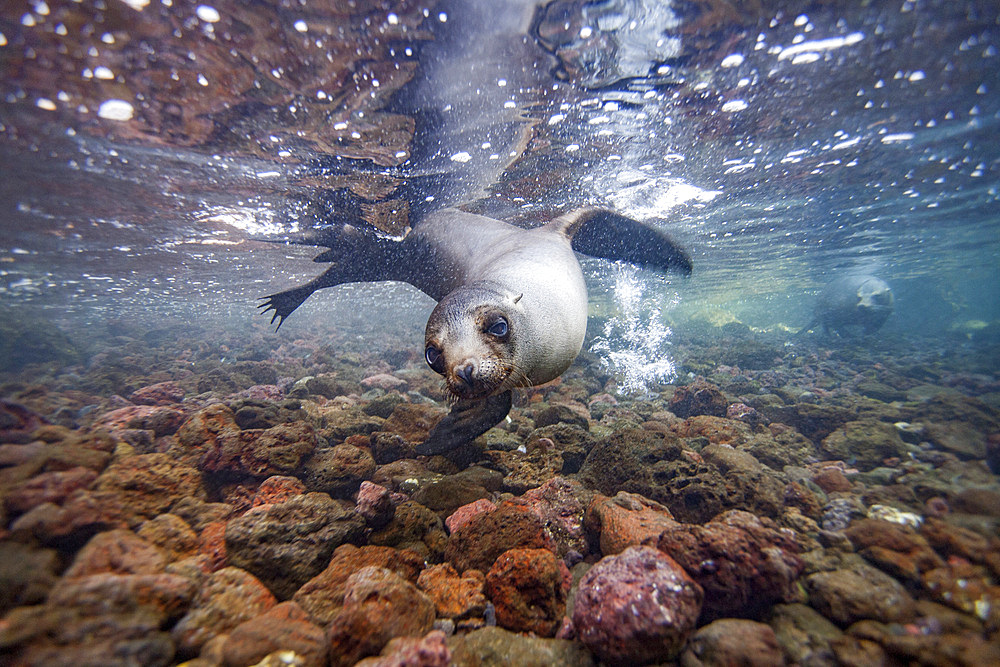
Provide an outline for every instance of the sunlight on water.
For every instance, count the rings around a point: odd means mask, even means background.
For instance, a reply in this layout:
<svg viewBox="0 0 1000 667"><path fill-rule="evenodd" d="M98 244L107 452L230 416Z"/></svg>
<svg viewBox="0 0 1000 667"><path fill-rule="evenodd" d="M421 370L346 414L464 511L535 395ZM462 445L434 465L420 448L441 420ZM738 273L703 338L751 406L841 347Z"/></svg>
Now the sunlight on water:
<svg viewBox="0 0 1000 667"><path fill-rule="evenodd" d="M620 264L615 267L616 273L612 290L613 300L619 311L607 320L601 335L596 338L589 351L600 356L602 366L616 375L619 393L624 395L645 396L653 393L655 385L672 381L677 375L674 361L668 351L672 332L660 316L664 303L665 279L651 280L640 275L638 270L628 265ZM675 292L665 304L668 310L676 306L681 299Z"/></svg>

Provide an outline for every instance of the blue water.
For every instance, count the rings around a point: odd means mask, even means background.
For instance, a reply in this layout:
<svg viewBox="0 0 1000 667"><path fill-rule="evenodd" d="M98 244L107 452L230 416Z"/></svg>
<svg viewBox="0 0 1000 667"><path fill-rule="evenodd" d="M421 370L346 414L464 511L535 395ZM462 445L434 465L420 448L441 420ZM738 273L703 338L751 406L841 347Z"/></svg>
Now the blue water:
<svg viewBox="0 0 1000 667"><path fill-rule="evenodd" d="M689 317L740 321L760 330L792 331L808 323L817 290L837 274L860 271L884 277L894 288L897 309L883 331L887 335L966 333L1000 318L1000 140L1000 8L993 2L917 2L829 3L808 7L780 2L758 12L711 12L709 5L620 0L605 3L555 2L536 12L531 3L443 3L341 18L256 3L121 3L104 9L43 2L0 20L3 103L0 112L0 303L10 316L31 311L70 330L110 318L215 320L260 329L254 299L318 274L310 249L256 244L249 236L304 228L364 199L406 199L413 218L439 205L471 202L474 209L530 226L574 205L594 202L661 225L688 248L696 263L692 278L661 283L651 274L645 304L676 329ZM412 323L416 338L431 302L406 286L346 286L315 295L282 332L334 318L366 329L383 317ZM338 49L337 20L364 36L372 61L358 57L350 80L332 80L322 58ZM615 267L586 261L595 307L614 312ZM381 113L413 119L413 132L371 141L364 122ZM390 196L359 194L337 185L366 179L394 183ZM382 154L366 157L364 146L382 145ZM170 125L171 112L188 123Z"/></svg>

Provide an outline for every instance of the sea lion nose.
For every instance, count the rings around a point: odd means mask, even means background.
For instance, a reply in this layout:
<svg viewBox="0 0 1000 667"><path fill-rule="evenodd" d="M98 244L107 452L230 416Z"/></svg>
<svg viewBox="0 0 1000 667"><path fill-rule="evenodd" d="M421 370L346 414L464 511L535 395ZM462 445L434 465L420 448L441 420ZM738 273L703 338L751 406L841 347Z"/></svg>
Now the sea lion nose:
<svg viewBox="0 0 1000 667"><path fill-rule="evenodd" d="M473 376L475 369L473 362L467 362L462 365L456 367L454 370L455 375L471 387L473 384Z"/></svg>

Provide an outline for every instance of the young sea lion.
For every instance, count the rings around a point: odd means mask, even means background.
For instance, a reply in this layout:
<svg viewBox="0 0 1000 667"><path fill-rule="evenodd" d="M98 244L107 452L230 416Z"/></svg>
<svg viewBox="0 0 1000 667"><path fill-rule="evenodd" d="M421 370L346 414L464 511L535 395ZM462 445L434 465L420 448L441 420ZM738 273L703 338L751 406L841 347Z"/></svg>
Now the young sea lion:
<svg viewBox="0 0 1000 667"><path fill-rule="evenodd" d="M391 280L407 282L438 301L426 325L424 355L429 366L443 377L457 403L417 449L420 454L440 453L467 443L501 421L510 410L513 388L538 385L555 379L570 366L582 347L587 321L587 290L575 251L592 256L625 261L663 271L673 269L689 275L693 264L685 251L661 231L607 210L582 208L528 231L498 220L453 209L438 210L422 220L400 241L382 238L345 223L287 241L330 248L313 261L333 263L324 273L302 286L264 297L263 312L273 311L272 320L280 323L316 290L344 283Z"/></svg>
<svg viewBox="0 0 1000 667"><path fill-rule="evenodd" d="M833 280L823 288L817 300L813 322L802 331L821 326L826 333L833 331L842 337L859 330L867 335L875 332L882 326L894 309L894 297L890 286L880 278L869 275L847 275Z"/></svg>

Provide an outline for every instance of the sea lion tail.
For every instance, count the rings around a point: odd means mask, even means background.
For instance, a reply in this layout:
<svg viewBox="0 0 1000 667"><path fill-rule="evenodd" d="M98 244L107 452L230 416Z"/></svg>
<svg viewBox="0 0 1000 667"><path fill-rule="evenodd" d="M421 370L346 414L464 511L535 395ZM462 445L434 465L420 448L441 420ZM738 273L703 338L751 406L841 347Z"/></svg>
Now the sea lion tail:
<svg viewBox="0 0 1000 667"><path fill-rule="evenodd" d="M574 250L586 255L608 259L624 261L663 272L676 271L689 276L693 267L692 260L684 248L659 229L609 210L594 208L577 209L550 222L546 227L566 235L570 238Z"/></svg>

